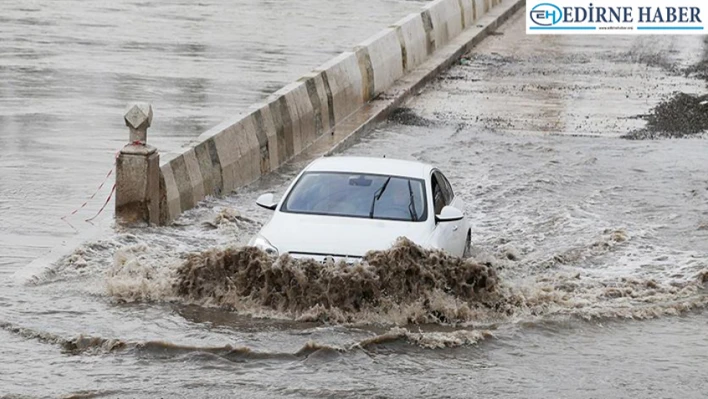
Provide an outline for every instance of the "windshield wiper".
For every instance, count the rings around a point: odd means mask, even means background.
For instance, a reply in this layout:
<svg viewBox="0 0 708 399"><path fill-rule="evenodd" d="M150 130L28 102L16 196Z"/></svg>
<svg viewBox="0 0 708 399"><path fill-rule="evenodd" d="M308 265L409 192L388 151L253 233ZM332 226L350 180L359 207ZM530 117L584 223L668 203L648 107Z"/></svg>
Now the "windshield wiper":
<svg viewBox="0 0 708 399"><path fill-rule="evenodd" d="M412 189L411 182L412 181L408 180L409 200L409 207L408 207L412 222L413 221L417 221L417 214L414 201L414 194Z"/></svg>
<svg viewBox="0 0 708 399"><path fill-rule="evenodd" d="M391 179L390 175L380 188L374 193L374 198L373 196L371 207L370 206L369 218L373 218L376 201L378 201L381 197Z"/></svg>

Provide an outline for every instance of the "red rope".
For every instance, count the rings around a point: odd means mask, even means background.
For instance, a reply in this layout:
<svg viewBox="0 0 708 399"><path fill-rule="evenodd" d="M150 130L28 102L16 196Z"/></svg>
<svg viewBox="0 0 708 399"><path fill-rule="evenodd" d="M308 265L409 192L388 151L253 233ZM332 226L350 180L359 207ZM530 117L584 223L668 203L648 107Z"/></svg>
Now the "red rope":
<svg viewBox="0 0 708 399"><path fill-rule="evenodd" d="M104 180L99 186L93 194L89 197L87 201L82 204L79 208L77 208L70 213L62 217L61 219L66 219L66 218L75 214L80 210L84 208L98 193L109 179L113 172L113 168L111 168L111 169L107 174Z"/></svg>
<svg viewBox="0 0 708 399"><path fill-rule="evenodd" d="M120 154L120 150L116 152L113 165L102 182L94 193L89 197L87 201L82 204L79 208L77 208L70 213L60 218L64 220L68 217L74 215L79 211L85 207L98 193L103 187L113 173L115 167L117 163L117 160ZM112 188L108 197L100 209L97 214L90 218L85 220L86 222L90 222L99 216L104 210L110 201L114 193L116 188L115 182ZM137 140L130 143L126 146L130 145L145 146L146 144L139 140Z"/></svg>
<svg viewBox="0 0 708 399"><path fill-rule="evenodd" d="M82 205L60 219L64 220L68 217L74 215L79 211L85 207L100 191L113 173L120 153L120 151L117 151L114 158L114 163L109 171L106 175L103 181L95 191ZM111 196L115 188L115 185L111 192ZM92 218L88 220L94 219L97 215ZM139 143L140 142L135 142L132 144ZM102 207L101 211L104 209Z"/></svg>
<svg viewBox="0 0 708 399"><path fill-rule="evenodd" d="M116 187L116 186L115 182L106 200L103 205L100 209L97 214L90 218L84 221L89 222L93 220L99 216L103 211L110 201Z"/></svg>

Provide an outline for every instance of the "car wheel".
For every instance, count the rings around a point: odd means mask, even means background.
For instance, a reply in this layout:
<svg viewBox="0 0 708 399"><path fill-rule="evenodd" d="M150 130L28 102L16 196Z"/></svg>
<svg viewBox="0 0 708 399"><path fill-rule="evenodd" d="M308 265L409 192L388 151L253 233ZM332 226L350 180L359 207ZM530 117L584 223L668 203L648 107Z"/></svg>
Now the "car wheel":
<svg viewBox="0 0 708 399"><path fill-rule="evenodd" d="M466 240L465 245L463 252L463 258L467 258L471 257L471 232L468 232Z"/></svg>

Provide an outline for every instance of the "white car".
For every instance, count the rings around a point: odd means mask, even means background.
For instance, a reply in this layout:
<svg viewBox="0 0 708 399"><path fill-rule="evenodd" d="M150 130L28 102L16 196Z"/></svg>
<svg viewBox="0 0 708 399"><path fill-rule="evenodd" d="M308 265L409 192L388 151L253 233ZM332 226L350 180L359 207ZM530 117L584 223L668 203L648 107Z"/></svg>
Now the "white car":
<svg viewBox="0 0 708 399"><path fill-rule="evenodd" d="M424 248L439 249L456 256L468 256L470 241L470 225L463 213L464 202L455 195L447 179L438 169L422 163L384 158L350 157L324 157L311 162L289 186L281 200L276 202L272 193L261 195L256 202L259 206L274 211L272 218L249 243L273 255L288 254L295 258L312 258L322 262L329 258L354 262L370 250L388 249L399 237L404 236Z"/></svg>

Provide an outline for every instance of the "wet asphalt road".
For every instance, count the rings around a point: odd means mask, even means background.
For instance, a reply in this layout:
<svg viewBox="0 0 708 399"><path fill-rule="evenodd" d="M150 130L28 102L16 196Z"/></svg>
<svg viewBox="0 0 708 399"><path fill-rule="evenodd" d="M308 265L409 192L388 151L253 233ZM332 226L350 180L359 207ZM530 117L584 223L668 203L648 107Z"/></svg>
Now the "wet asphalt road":
<svg viewBox="0 0 708 399"><path fill-rule="evenodd" d="M514 307L475 318L463 326L367 324L337 325L272 319L277 314L252 312L265 318L252 318L222 310L189 306L171 295L174 273L185 253L245 243L269 214L252 203L262 191L281 192L303 164L295 164L234 195L190 211L172 227L121 231L86 245L41 276L38 285L4 285L0 299L0 357L11 360L0 365L0 384L8 393L44 397L78 392L115 397L380 397L587 398L705 397L708 353L705 280L708 275L708 152L703 137L638 141L620 137L645 125L642 116L676 91L704 94L706 82L681 72L702 60L705 45L701 37L619 37L605 38L524 36L522 15L518 15L413 100L394 122L385 123L345 154L407 158L433 163L447 173L474 224L475 259L492 262ZM235 210L255 223L233 217ZM80 334L98 338L92 341L77 339Z"/></svg>

